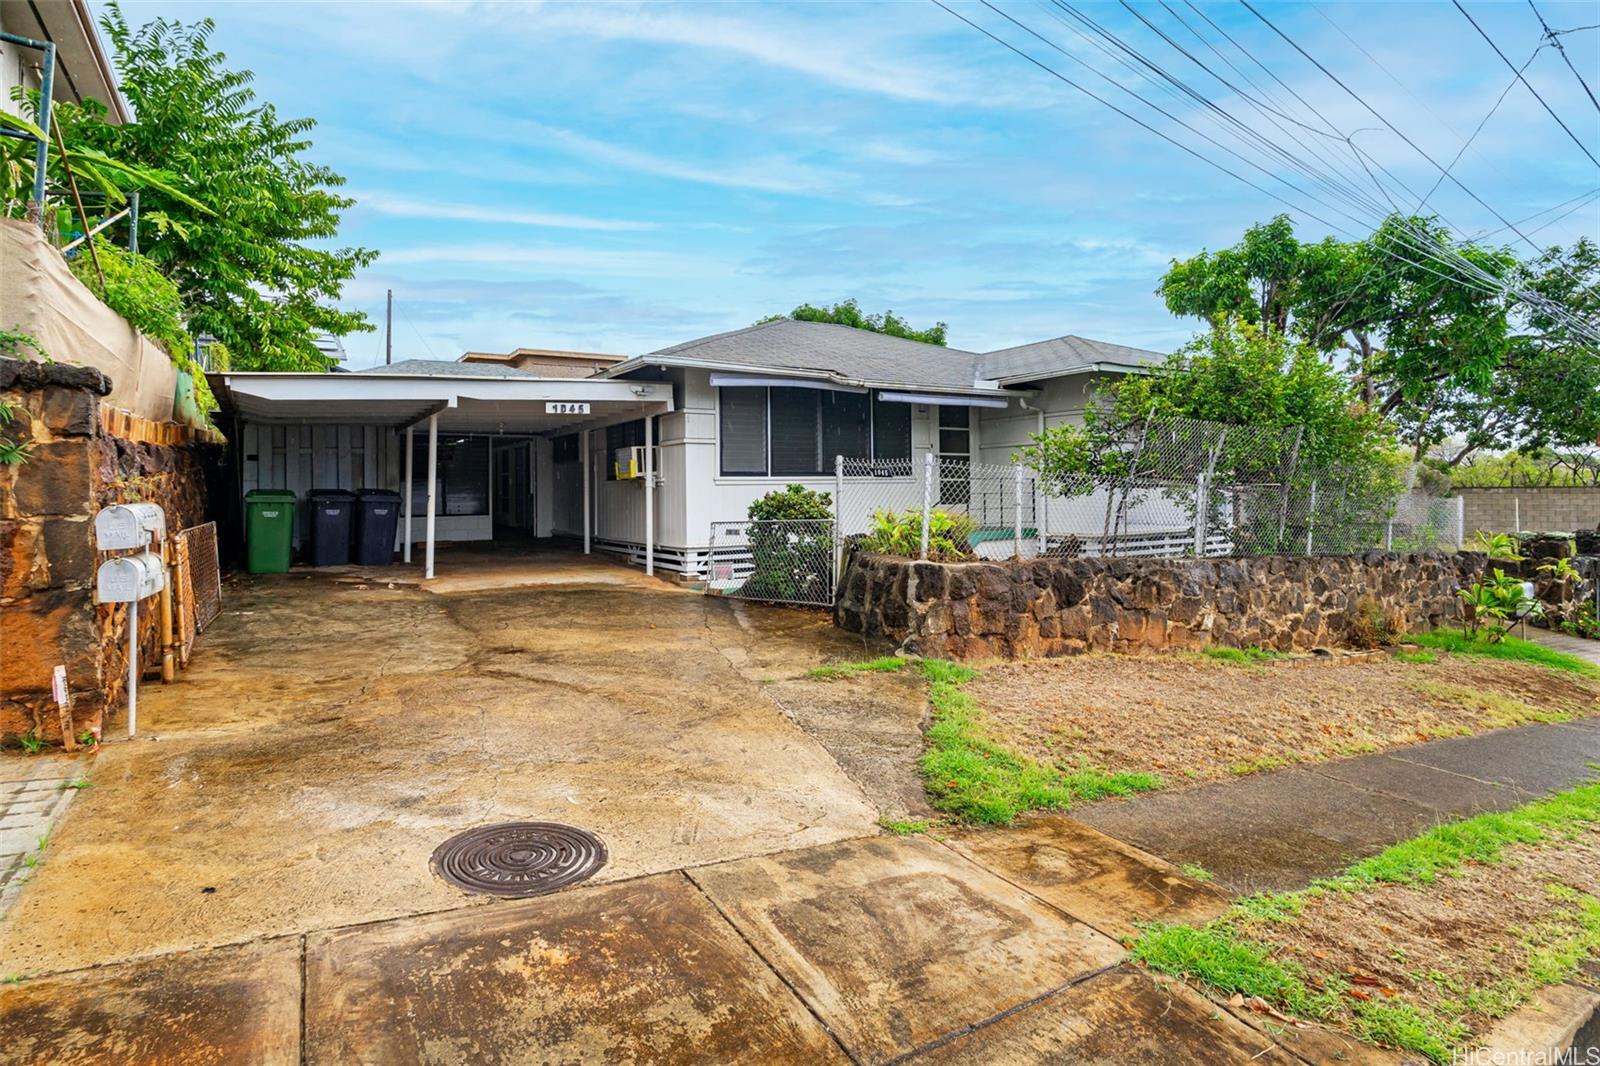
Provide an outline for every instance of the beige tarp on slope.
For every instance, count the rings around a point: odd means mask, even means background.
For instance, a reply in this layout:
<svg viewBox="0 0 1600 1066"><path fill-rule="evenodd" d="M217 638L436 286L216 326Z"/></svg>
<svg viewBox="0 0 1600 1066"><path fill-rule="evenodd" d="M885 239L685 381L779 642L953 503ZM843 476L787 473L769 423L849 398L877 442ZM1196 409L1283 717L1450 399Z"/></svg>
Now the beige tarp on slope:
<svg viewBox="0 0 1600 1066"><path fill-rule="evenodd" d="M108 402L152 421L172 420L177 371L167 353L136 331L75 277L61 254L46 241L36 226L20 220L0 219L0 329L20 331L35 338L56 362L94 367L106 374L114 384Z"/></svg>

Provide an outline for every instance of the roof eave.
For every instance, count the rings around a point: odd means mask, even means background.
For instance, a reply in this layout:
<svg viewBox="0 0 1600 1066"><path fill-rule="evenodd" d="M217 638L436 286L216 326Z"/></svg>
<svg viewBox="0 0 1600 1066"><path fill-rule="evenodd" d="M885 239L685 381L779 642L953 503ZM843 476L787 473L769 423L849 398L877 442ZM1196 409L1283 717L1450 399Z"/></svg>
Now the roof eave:
<svg viewBox="0 0 1600 1066"><path fill-rule="evenodd" d="M722 370L770 376L790 377L799 380L823 380L846 386L939 394L986 396L1011 395L1012 391L997 386L971 385L933 385L922 383L856 378L820 369L782 367L688 358L670 355L662 356L649 355L632 358L606 369L598 377L616 377L649 366L656 366L689 369Z"/></svg>
<svg viewBox="0 0 1600 1066"><path fill-rule="evenodd" d="M1105 362L1095 362L1042 373L1038 372L1010 375L996 379L1003 386L1012 386L1034 381L1042 381L1097 373L1114 374L1142 374L1149 373L1154 369L1148 365Z"/></svg>

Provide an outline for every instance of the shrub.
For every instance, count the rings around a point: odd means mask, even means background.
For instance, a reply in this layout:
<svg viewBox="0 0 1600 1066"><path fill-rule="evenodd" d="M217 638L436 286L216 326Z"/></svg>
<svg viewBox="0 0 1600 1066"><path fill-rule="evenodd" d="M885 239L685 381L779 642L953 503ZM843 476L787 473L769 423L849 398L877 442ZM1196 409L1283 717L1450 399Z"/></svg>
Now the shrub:
<svg viewBox="0 0 1600 1066"><path fill-rule="evenodd" d="M1371 596L1360 599L1351 623L1351 641L1358 648L1371 649L1392 644L1396 637L1395 627L1382 607Z"/></svg>
<svg viewBox="0 0 1600 1066"><path fill-rule="evenodd" d="M1480 529L1476 531L1470 547L1487 555L1492 559L1511 561L1519 561L1524 558L1520 553L1518 540L1514 536L1504 533L1490 533Z"/></svg>
<svg viewBox="0 0 1600 1066"><path fill-rule="evenodd" d="M202 370L194 359L195 344L185 325L186 315L182 297L176 284L160 272L150 259L112 244L101 238L94 238L100 271L96 271L94 259L86 248L73 258L71 267L76 276L134 328L164 348L174 363L191 375L201 410L210 410L217 406ZM102 287L100 272L105 276Z"/></svg>
<svg viewBox="0 0 1600 1066"><path fill-rule="evenodd" d="M739 590L742 595L778 600L816 602L824 599L831 580L833 557L832 499L830 493L813 491L800 484L790 484L751 502L746 513L752 524L745 529L752 553L753 574Z"/></svg>
<svg viewBox="0 0 1600 1066"><path fill-rule="evenodd" d="M1511 621L1525 614L1532 614L1538 610L1539 604L1530 597L1519 578L1508 576L1501 568L1494 568L1490 577L1476 582L1458 591L1466 609L1466 630L1468 638L1477 639L1481 631L1487 643L1494 643L1502 639Z"/></svg>
<svg viewBox="0 0 1600 1066"><path fill-rule="evenodd" d="M860 546L866 551L913 558L921 555L922 509L914 508L899 513L883 510L875 512L869 529ZM968 539L977 524L966 514L935 509L929 513L928 558L947 561L972 558L973 553Z"/></svg>
<svg viewBox="0 0 1600 1066"><path fill-rule="evenodd" d="M751 520L816 520L833 518L831 493L813 491L798 483L792 483L779 490L775 490L752 502L747 509L747 517Z"/></svg>

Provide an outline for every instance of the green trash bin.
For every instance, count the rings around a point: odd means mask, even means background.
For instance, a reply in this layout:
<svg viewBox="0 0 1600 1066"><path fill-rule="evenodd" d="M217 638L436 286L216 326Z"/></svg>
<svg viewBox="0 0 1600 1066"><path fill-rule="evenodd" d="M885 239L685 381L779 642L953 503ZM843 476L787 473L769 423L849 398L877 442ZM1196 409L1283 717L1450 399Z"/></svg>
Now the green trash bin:
<svg viewBox="0 0 1600 1066"><path fill-rule="evenodd" d="M295 517L296 496L291 490L255 489L245 495L245 522L248 573L286 573L290 565Z"/></svg>

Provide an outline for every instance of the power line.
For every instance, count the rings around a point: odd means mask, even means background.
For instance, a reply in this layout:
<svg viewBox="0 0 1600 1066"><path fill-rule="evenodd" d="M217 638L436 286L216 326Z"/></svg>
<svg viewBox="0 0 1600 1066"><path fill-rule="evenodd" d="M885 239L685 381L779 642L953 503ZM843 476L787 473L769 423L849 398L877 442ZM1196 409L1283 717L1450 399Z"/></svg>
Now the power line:
<svg viewBox="0 0 1600 1066"><path fill-rule="evenodd" d="M1422 230L1395 207L1393 213L1394 221L1386 232L1387 239L1379 245L1386 255L1415 269L1462 286L1470 290L1500 297L1515 296L1529 306L1544 310L1585 338L1599 336L1592 325L1574 315L1564 306L1553 304L1539 295L1517 287L1511 278L1498 267L1492 271L1462 253L1459 247ZM1217 122L1228 132L1237 137L1241 131L1257 141L1276 157L1280 157L1326 185L1343 199L1382 215L1383 206L1337 178L1330 178L1316 167L1219 107L1205 95L1200 93L1084 14L1061 0L1054 0L1055 4L1144 66L1159 75L1162 81L1155 81L1098 41L1056 16L1058 22L1124 66L1128 66L1157 87L1176 95L1176 90L1207 106L1206 116ZM1297 212L1341 232L1348 232L1302 206L1290 201L1240 174L1109 101L1053 67L951 8L940 0L933 0L939 7L971 28L1054 77L1202 161ZM1082 66L1184 129L1319 204L1329 206L1323 199L1266 170L1257 163L1205 134L1175 115L1060 46L1031 27L984 0L985 6L1034 38ZM1387 191L1368 166L1368 157L1324 115L1286 84L1268 67L1213 22L1191 2L1190 6L1249 59L1298 100L1332 131L1332 139L1341 141L1349 147L1374 184L1388 199ZM1255 105L1257 101L1222 78L1206 64L1188 56L1207 73ZM1358 97L1359 101L1404 140L1406 136ZM1321 136L1329 136L1285 114L1285 119ZM1374 164L1399 185L1405 185L1385 167L1373 160ZM1486 208L1509 227L1517 227L1485 203ZM1484 202L1452 176L1451 180L1479 201ZM1431 158L1408 139L1411 146L1431 162ZM1431 261L1444 269L1444 274L1426 264ZM1340 211L1344 215L1365 225L1370 223ZM1338 79L1317 64L1326 73L1338 83ZM1312 59L1304 50L1295 46L1308 59ZM1355 95L1348 87L1340 83L1342 88ZM1420 262L1404 253L1419 257ZM1285 35L1274 26L1280 37ZM1229 61L1236 71L1240 69Z"/></svg>
<svg viewBox="0 0 1600 1066"><path fill-rule="evenodd" d="M1487 123L1497 112L1511 90L1516 85L1522 74L1537 56L1542 46L1536 46L1528 59L1519 70L1515 70L1515 76L1501 93L1491 108L1477 125L1470 136L1465 140L1446 170L1437 178L1427 194L1419 201L1418 210L1422 208L1443 183L1448 172L1452 171Z"/></svg>
<svg viewBox="0 0 1600 1066"><path fill-rule="evenodd" d="M1559 34L1550 27L1536 7L1533 0L1529 0L1529 5L1540 22L1544 32L1544 36L1557 50L1597 110L1600 111L1600 102L1593 91L1572 62L1559 38Z"/></svg>
<svg viewBox="0 0 1600 1066"><path fill-rule="evenodd" d="M1600 168L1600 162L1576 136L1555 111L1512 64L1499 47L1458 0L1451 0L1454 5L1466 18L1508 67L1514 71L1517 77L1553 119L1557 122L1570 138L1596 166Z"/></svg>
<svg viewBox="0 0 1600 1066"><path fill-rule="evenodd" d="M1344 230L1231 170L1132 114L1022 50L946 5L942 0L930 0L937 6L1003 47L1066 84L1074 88L1192 156L1294 210L1298 211L1332 229Z"/></svg>
<svg viewBox="0 0 1600 1066"><path fill-rule="evenodd" d="M1087 89L1077 82L978 24L946 6L941 0L931 1L972 28L1034 65L1199 159L1300 213L1348 236L1349 231L1291 202L1220 164ZM1383 250L1391 257L1434 276L1487 294L1504 295L1506 287L1505 281L1476 268L1489 284L1476 283L1469 277L1463 278L1458 264L1439 256L1439 247L1430 240L1419 241L1413 231L1403 225L1397 240L1402 246L1456 272L1445 274L1412 260L1387 245ZM1019 21L985 1L986 6L1026 32L1078 62L1082 62ZM1174 117L1175 122L1203 137L1189 125ZM1129 91L1148 106L1155 106ZM1217 145L1237 157L1238 153ZM1163 109L1154 108L1171 117ZM1451 251L1460 260L1459 252ZM1476 266L1462 259L1470 267Z"/></svg>

